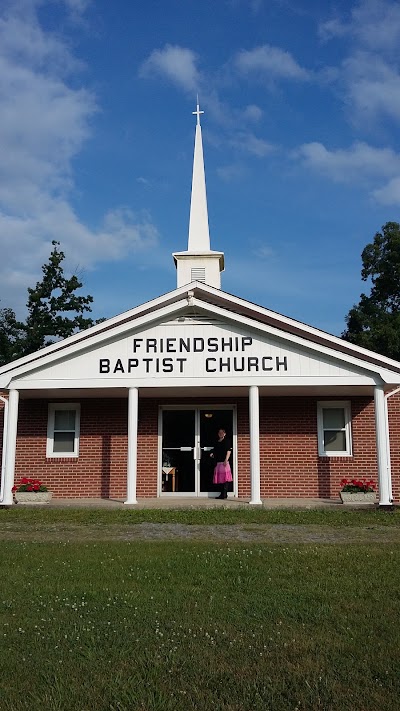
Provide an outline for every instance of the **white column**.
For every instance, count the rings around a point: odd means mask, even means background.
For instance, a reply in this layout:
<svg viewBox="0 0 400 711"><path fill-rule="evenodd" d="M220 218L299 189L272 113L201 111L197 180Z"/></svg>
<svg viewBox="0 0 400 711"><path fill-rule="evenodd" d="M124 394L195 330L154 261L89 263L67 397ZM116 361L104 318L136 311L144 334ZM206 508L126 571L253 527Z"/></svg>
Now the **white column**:
<svg viewBox="0 0 400 711"><path fill-rule="evenodd" d="M137 478L137 444L138 422L138 388L129 388L128 395L128 447L127 470L127 500L123 503L128 504L137 504L136 494Z"/></svg>
<svg viewBox="0 0 400 711"><path fill-rule="evenodd" d="M379 506L389 506L392 504L391 497L391 489L389 472L388 441L387 421L386 414L384 392L383 385L376 385L374 389L375 415L376 438L378 469L379 501Z"/></svg>
<svg viewBox="0 0 400 711"><path fill-rule="evenodd" d="M260 496L260 466L259 423L259 390L258 386L250 386L249 391L249 419L250 441L250 463L251 485L251 498L249 503L253 505L258 505L262 504Z"/></svg>
<svg viewBox="0 0 400 711"><path fill-rule="evenodd" d="M8 418L6 438L2 445L6 448L5 461L4 486L2 505L13 505L13 500L12 489L14 485L15 475L16 443L17 437L18 416L19 390L11 389L9 393Z"/></svg>

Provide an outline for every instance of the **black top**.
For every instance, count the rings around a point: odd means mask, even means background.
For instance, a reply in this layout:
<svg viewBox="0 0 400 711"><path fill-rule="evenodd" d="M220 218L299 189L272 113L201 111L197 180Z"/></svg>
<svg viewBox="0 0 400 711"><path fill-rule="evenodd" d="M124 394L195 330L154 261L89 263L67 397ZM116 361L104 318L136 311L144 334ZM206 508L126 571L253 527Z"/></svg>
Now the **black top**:
<svg viewBox="0 0 400 711"><path fill-rule="evenodd" d="M214 460L217 464L217 462L224 462L226 455L228 451L232 451L232 446L231 442L227 436L221 441L217 441L213 449Z"/></svg>

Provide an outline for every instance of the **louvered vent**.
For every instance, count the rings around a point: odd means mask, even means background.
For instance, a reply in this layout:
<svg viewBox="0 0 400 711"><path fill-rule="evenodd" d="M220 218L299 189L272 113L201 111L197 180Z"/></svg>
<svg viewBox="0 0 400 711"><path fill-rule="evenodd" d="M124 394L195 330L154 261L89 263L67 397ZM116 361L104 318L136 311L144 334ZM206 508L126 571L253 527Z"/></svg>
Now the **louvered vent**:
<svg viewBox="0 0 400 711"><path fill-rule="evenodd" d="M192 268L191 271L191 281L199 281L205 283L205 268Z"/></svg>

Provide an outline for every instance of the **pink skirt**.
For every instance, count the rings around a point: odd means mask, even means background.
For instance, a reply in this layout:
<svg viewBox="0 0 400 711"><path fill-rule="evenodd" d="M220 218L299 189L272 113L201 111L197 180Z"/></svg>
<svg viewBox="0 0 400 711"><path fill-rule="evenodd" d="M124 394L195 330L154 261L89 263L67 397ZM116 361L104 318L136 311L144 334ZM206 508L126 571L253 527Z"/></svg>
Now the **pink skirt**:
<svg viewBox="0 0 400 711"><path fill-rule="evenodd" d="M223 462L218 462L215 467L214 471L213 482L215 484L222 484L226 482L232 482L232 475L230 466L228 461L226 467Z"/></svg>

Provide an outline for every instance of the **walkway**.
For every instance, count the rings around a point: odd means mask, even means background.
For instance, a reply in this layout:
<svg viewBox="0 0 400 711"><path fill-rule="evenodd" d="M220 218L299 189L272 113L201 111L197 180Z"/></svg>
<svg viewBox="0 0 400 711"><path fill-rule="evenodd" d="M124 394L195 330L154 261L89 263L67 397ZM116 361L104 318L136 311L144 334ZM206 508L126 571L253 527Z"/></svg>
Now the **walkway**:
<svg viewBox="0 0 400 711"><path fill-rule="evenodd" d="M249 499L230 498L226 500L220 500L213 498L198 498L164 497L162 498L153 498L139 499L137 505L125 505L122 499L79 498L71 499L54 498L47 506L60 508L65 507L123 508L144 509L183 509L226 508L249 508ZM269 509L290 508L309 509L335 507L342 504L339 499L299 498L276 498L263 500L263 507Z"/></svg>

